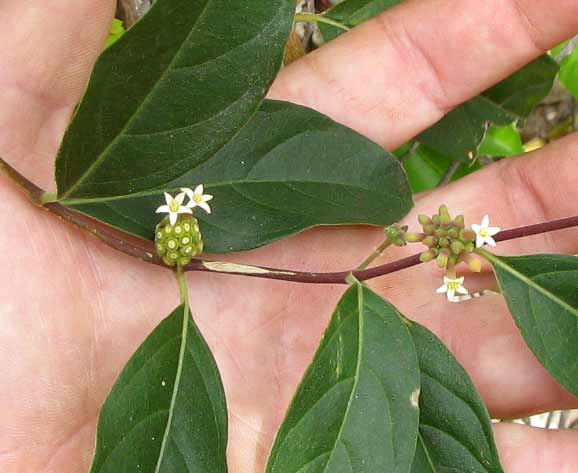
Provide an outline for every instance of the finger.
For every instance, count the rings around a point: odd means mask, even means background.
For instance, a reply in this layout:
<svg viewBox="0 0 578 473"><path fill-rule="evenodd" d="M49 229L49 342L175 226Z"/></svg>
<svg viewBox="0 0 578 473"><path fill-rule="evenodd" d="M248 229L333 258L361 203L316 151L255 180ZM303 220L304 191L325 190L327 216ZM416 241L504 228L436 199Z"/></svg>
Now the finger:
<svg viewBox="0 0 578 473"><path fill-rule="evenodd" d="M388 148L395 148L439 120L447 111L502 79L549 48L578 31L578 3L573 0L559 0L554 5L548 0L493 0L482 2L471 0L456 2L452 0L408 1L370 20L283 70L270 92L270 97L298 103L315 109L356 130Z"/></svg>
<svg viewBox="0 0 578 473"><path fill-rule="evenodd" d="M86 85L89 73L104 43L114 11L115 0L65 0L40 2L33 0L3 0L0 7L0 54L2 66L0 70L0 154L25 174L46 188L52 181L52 161L74 106L80 99Z"/></svg>
<svg viewBox="0 0 578 473"><path fill-rule="evenodd" d="M493 415L497 417L514 417L545 410L578 406L578 400L557 383L540 364L524 342L501 296L487 297L457 304L444 302L444 295L434 294L441 284L443 273L432 264L423 265L376 280L370 284L410 317L427 326L439 335L470 374ZM414 210L404 221L413 230L419 230L415 215L422 213L432 215L442 203L446 203L453 214L464 213L467 224L479 223L485 214L490 214L492 225L510 228L578 214L573 196L578 175L578 134L574 134L531 154L497 163L454 184L425 195L419 199ZM546 253L578 253L578 229L574 228L501 243L494 251L499 254ZM488 266L485 275L479 276L460 270L466 277L465 285L471 292L494 285L493 277ZM419 251L419 245L409 245L403 251L403 255ZM403 256L399 253L385 257L388 259Z"/></svg>
<svg viewBox="0 0 578 473"><path fill-rule="evenodd" d="M494 426L494 431L502 465L506 473L541 473L545 472L568 473L575 473L578 469L578 430L559 430L543 429L516 424L499 423Z"/></svg>

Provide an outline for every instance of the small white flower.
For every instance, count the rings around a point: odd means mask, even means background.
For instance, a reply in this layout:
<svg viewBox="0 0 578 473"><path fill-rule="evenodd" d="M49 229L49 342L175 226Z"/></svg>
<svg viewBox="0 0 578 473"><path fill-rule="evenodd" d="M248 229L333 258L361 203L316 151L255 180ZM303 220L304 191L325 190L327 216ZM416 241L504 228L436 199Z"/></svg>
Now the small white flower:
<svg viewBox="0 0 578 473"><path fill-rule="evenodd" d="M492 246L497 246L493 236L500 232L501 228L497 227L489 227L489 216L485 215L482 220L481 225L473 224L472 229L476 234L476 247L481 247L486 243Z"/></svg>
<svg viewBox="0 0 578 473"><path fill-rule="evenodd" d="M173 225L177 222L178 214L189 213L187 214L192 214L192 210L186 206L182 206L185 196L185 192L181 192L174 198L169 194L165 192L164 194L166 202L166 204L159 207L156 211L156 213L168 213L169 215L170 224Z"/></svg>
<svg viewBox="0 0 578 473"><path fill-rule="evenodd" d="M189 188L182 188L181 190L189 197L190 201L185 205L191 209L198 206L210 214L211 210L207 202L214 198L212 195L204 194L203 195L204 189L202 184L196 187L194 191Z"/></svg>
<svg viewBox="0 0 578 473"><path fill-rule="evenodd" d="M455 279L444 277L444 283L441 287L436 290L437 293L446 293L448 301L453 302L458 302L455 296L456 292L462 294L468 294L468 290L462 285L464 281L464 277L459 278Z"/></svg>

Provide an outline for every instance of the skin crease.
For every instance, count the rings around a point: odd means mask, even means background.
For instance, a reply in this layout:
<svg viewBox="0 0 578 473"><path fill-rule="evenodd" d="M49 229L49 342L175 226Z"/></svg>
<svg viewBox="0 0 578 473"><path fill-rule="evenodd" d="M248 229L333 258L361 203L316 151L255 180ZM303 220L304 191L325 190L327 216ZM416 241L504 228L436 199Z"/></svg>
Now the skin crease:
<svg viewBox="0 0 578 473"><path fill-rule="evenodd" d="M97 414L120 369L149 332L178 304L177 287L171 272L132 260L31 205L7 178L0 177L0 246L0 367L0 471L10 473L72 473L87 471L91 460ZM347 34L282 71L269 96L312 106L391 149L435 122L447 110L499 80L543 51L578 32L578 4L573 0L526 0L423 0L409 1ZM302 285L221 275L188 274L193 313L220 366L229 406L229 472L261 473L271 442L294 390L345 287ZM25 175L51 190L54 155L72 110L82 94L91 67L101 49L115 8L113 0L2 0L0 10L0 138L0 154ZM548 409L578 407L578 400L563 390L536 361L520 337L500 297L490 297L453 305L435 292L443 276L431 265L423 265L372 281L371 286L408 316L436 331L469 372L493 416L514 417ZM465 213L468 223L477 223L489 212L492 224L507 228L577 214L575 183L578 178L578 136L574 134L524 157L502 161L456 183L419 197L406 222L416 231L416 214L433 212L445 202L453 213ZM352 268L382 241L382 233L374 228L319 228L254 251L219 258L240 262L321 271ZM507 473L574 472L578 471L578 435L574 432L546 432L521 426L501 425L496 428L498 444ZM498 254L541 252L578 253L578 230L571 229L500 244ZM464 274L470 291L495 284L487 267L481 275ZM389 251L380 263L416 252L419 245Z"/></svg>

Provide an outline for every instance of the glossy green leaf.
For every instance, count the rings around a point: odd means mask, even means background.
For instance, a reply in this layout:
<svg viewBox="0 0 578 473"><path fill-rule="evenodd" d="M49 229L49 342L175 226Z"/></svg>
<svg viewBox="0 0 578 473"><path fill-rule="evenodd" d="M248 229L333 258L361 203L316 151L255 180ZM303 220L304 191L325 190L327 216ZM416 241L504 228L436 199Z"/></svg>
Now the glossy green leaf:
<svg viewBox="0 0 578 473"><path fill-rule="evenodd" d="M513 123L502 127L494 126L489 128L479 148L479 154L492 157L511 156L519 155L524 153L523 143L521 137Z"/></svg>
<svg viewBox="0 0 578 473"><path fill-rule="evenodd" d="M571 54L562 59L560 66L559 80L574 96L578 98L578 43L572 51Z"/></svg>
<svg viewBox="0 0 578 473"><path fill-rule="evenodd" d="M59 198L89 198L126 195L163 186L206 162L227 143L251 120L282 63L285 44L292 25L294 3L288 0L158 0L145 16L100 57L96 64L86 93L65 136L57 160L56 175Z"/></svg>
<svg viewBox="0 0 578 473"><path fill-rule="evenodd" d="M419 145L416 149L408 158L402 162L407 174L412 192L420 192L436 188L449 170L455 160L449 156L432 149L424 145ZM449 181L454 181L481 168L481 165L476 161L469 163L461 163Z"/></svg>
<svg viewBox="0 0 578 473"><path fill-rule="evenodd" d="M541 100L548 94L551 89L558 70L558 64L548 55L543 55L482 94L458 106L433 126L418 136L416 140L432 148L453 158L465 161L475 157L488 128L492 125L504 126L527 116L537 104ZM326 12L324 16L348 28L353 27L382 12L398 4L404 0L345 0ZM345 32L343 29L329 24L319 23L324 38L328 41Z"/></svg>
<svg viewBox="0 0 578 473"><path fill-rule="evenodd" d="M517 257L499 257L483 250L481 252L492 264L508 306L527 344L541 363L554 377L574 395L578 395L578 257L572 256L543 254Z"/></svg>
<svg viewBox="0 0 578 473"><path fill-rule="evenodd" d="M409 471L415 449L418 421L417 394L419 390L419 367L412 341L403 318L394 307L363 286L355 285L346 292L336 309L315 356L300 385L278 433L268 463L266 473L374 473L378 472L405 473Z"/></svg>
<svg viewBox="0 0 578 473"><path fill-rule="evenodd" d="M174 191L183 186L191 187L204 182L207 193L213 195L210 216L201 211L197 213L207 252L224 252L253 248L319 224L363 224L386 225L401 219L412 206L411 195L405 174L397 159L377 145L351 130L310 109L283 102L266 101L252 120L239 133L237 137L211 158L172 181L169 187L139 193L123 197L65 200L64 204L120 228L146 238L152 238L154 227L159 218L154 210L163 203L162 190Z"/></svg>
<svg viewBox="0 0 578 473"><path fill-rule="evenodd" d="M154 330L137 350L121 373L102 409L98 423L96 451L90 473L196 473L201 472L226 473L227 417L224 393L217 367L209 349L192 319L187 305L181 305Z"/></svg>
<svg viewBox="0 0 578 473"><path fill-rule="evenodd" d="M493 435L490 417L475 387L466 372L438 338L426 328L416 323L411 322L409 328L418 356L420 369L421 389L419 401L420 413L419 429L420 433L411 473L442 473L457 472L480 473L503 473Z"/></svg>

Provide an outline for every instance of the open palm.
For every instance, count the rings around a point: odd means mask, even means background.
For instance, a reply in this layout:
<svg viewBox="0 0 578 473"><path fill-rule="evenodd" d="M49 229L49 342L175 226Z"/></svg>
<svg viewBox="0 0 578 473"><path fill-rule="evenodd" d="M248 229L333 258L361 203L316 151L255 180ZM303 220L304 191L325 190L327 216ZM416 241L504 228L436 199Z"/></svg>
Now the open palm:
<svg viewBox="0 0 578 473"><path fill-rule="evenodd" d="M173 274L118 253L31 204L9 180L0 176L0 387L0 471L8 473L73 473L87 471L91 458L98 412L119 371L145 337L179 302ZM578 32L578 2L569 0L489 0L424 0L405 2L282 71L269 95L316 108L391 149L432 124L452 107L483 90L556 43ZM229 276L196 273L188 275L193 314L213 351L223 377L230 415L229 462L232 473L262 472L270 445L294 390L317 345L344 286L315 286ZM18 170L46 189L51 189L53 159L66 124L85 87L89 71L102 46L114 9L114 0L3 0L0 10L0 76L0 154ZM434 330L467 368L494 417L518 416L542 410L578 406L578 400L564 391L541 367L523 343L501 297L450 305L436 291L442 275L429 264L375 280L371 286L406 314ZM443 202L476 224L486 212L503 228L577 214L575 183L578 179L578 136L570 136L532 155L493 165L458 183L421 197L406 222L414 226L416 213L432 213ZM347 269L359 262L383 238L379 229L342 227L316 229L258 250L226 257L235 261L321 271ZM499 426L496 435L507 472L575 471L578 467L578 435L567 432L544 432L518 426ZM499 250L513 254L533 251L578 253L577 231L567 230L501 245ZM469 278L473 290L494 285L490 271ZM384 258L403 257L408 250L398 248Z"/></svg>

